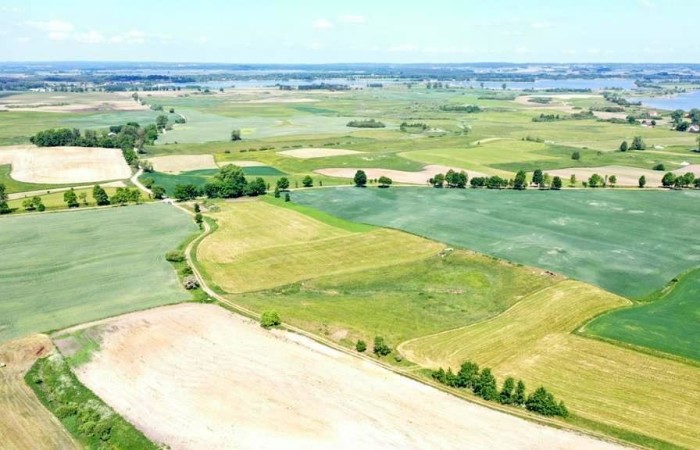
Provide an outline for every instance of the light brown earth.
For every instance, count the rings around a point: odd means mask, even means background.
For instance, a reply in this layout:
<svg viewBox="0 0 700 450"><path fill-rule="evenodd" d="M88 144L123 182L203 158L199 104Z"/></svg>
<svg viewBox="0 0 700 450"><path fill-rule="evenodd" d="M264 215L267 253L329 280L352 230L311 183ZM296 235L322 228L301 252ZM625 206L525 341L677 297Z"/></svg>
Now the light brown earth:
<svg viewBox="0 0 700 450"><path fill-rule="evenodd" d="M147 110L148 106L135 101L131 97L131 93L101 93L79 94L68 94L64 95L51 93L24 93L3 98L0 102L0 109L15 111L28 111L61 113L111 111L130 111Z"/></svg>
<svg viewBox="0 0 700 450"><path fill-rule="evenodd" d="M320 148L300 148L298 149L279 151L278 154L302 159L306 159L328 157L365 153L357 151L342 149Z"/></svg>
<svg viewBox="0 0 700 450"><path fill-rule="evenodd" d="M78 189L92 188L95 184L90 184L86 185L80 185L65 187L45 189L43 190L26 191L8 194L8 200L12 200L16 199L25 198L60 192L64 192L71 189L80 190ZM120 187L128 187L125 182L120 180L106 183L100 183L100 186L104 188L113 187L115 188Z"/></svg>
<svg viewBox="0 0 700 450"><path fill-rule="evenodd" d="M422 185L427 184L429 179L440 173L445 173L451 169L458 172L463 170L468 173L468 178L488 176L482 173L463 169L439 165L427 165L421 171L413 172L387 169L371 168L365 168L361 169L366 173L368 179L376 179L382 176L387 176L395 183L414 184L418 184ZM327 168L315 170L315 172L326 176L352 179L359 168Z"/></svg>
<svg viewBox="0 0 700 450"><path fill-rule="evenodd" d="M0 412L0 448L19 450L56 449L64 450L82 448L72 438L53 414L44 407L24 380L24 376L37 358L47 355L54 348L50 339L44 335L34 335L0 344Z"/></svg>
<svg viewBox="0 0 700 450"><path fill-rule="evenodd" d="M255 323L213 305L182 304L120 316L102 325L103 338L100 349L89 362L76 370L81 381L154 441L166 443L171 449L276 448L295 449L394 448L602 449L616 447L589 437L536 424L462 400L364 361L326 347L298 335L279 331L265 331Z"/></svg>
<svg viewBox="0 0 700 450"><path fill-rule="evenodd" d="M181 172L204 169L214 169L218 168L213 156L209 154L204 154L200 155L172 155L155 157L147 159L153 164L154 171L163 172L176 174Z"/></svg>
<svg viewBox="0 0 700 450"><path fill-rule="evenodd" d="M227 162L221 164L233 164L239 167L257 167L264 166L267 164L257 161L225 161Z"/></svg>
<svg viewBox="0 0 700 450"><path fill-rule="evenodd" d="M595 172L602 177L615 175L617 179L617 186L628 186L637 187L639 178L643 175L646 177L647 187L656 187L661 186L661 179L666 172L623 166L604 166L600 167L559 169L546 171L549 175L561 177L565 186L568 185L568 180L572 174L576 175L577 182L587 181ZM700 165L687 166L677 170L673 171L676 175L680 175L690 172L694 172L696 176L700 176Z"/></svg>
<svg viewBox="0 0 700 450"><path fill-rule="evenodd" d="M88 183L109 180L128 179L131 175L131 170L124 160L120 149L73 147L38 147L30 146L22 150L13 150L11 177L16 180L30 183L53 184ZM0 154L4 154L5 150L0 150Z"/></svg>

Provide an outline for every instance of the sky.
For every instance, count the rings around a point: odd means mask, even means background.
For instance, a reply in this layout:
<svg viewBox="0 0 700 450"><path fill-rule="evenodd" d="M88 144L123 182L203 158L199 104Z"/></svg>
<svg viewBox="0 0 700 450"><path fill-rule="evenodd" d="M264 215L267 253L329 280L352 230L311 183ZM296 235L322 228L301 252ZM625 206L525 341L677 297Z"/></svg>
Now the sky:
<svg viewBox="0 0 700 450"><path fill-rule="evenodd" d="M638 62L642 63L669 62L700 63L700 46L694 44L697 0L430 0L355 0L351 1L315 0L201 0L185 2L181 0L0 0L0 61L143 61L253 63L307 63L372 62L397 63L426 62Z"/></svg>

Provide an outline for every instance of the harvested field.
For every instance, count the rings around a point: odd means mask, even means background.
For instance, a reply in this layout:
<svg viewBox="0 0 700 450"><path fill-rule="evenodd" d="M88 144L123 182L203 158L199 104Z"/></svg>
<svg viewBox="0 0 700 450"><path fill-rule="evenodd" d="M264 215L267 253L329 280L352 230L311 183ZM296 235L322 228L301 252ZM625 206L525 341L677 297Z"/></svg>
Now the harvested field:
<svg viewBox="0 0 700 450"><path fill-rule="evenodd" d="M236 293L266 289L324 275L337 274L384 266L424 258L439 253L443 245L396 231L360 226L350 229L328 224L299 212L260 201L223 203L220 211L210 215L218 221L219 229L203 240L197 249L197 256L203 267L217 285L228 292Z"/></svg>
<svg viewBox="0 0 700 450"><path fill-rule="evenodd" d="M278 154L301 159L308 159L328 157L359 154L363 152L353 150L324 148L299 148L299 149L279 151Z"/></svg>
<svg viewBox="0 0 700 450"><path fill-rule="evenodd" d="M611 448L615 446L584 436L536 424L462 400L321 345L301 336L279 331L265 331L257 324L213 305L184 304L118 317L100 327L101 343L91 360L75 370L81 381L155 442L163 442L173 449L200 449L229 448L233 442L239 448L337 449L349 445L359 448L528 448L556 449Z"/></svg>
<svg viewBox="0 0 700 450"><path fill-rule="evenodd" d="M369 179L376 179L383 176L391 178L394 183L416 184L423 185L427 184L429 179L439 173L445 173L451 169L458 172L464 169L439 165L428 165L418 172L413 172L374 168L365 169L351 168L331 168L314 170L315 172L326 176L352 179L358 170L363 170ZM464 170L468 173L469 178L475 177L488 176L478 172Z"/></svg>
<svg viewBox="0 0 700 450"><path fill-rule="evenodd" d="M120 149L73 147L31 147L26 149L15 151L12 161L12 168L11 177L16 180L28 183L55 184L71 184L86 183L110 180L125 179L131 177L131 170L125 161Z"/></svg>
<svg viewBox="0 0 700 450"><path fill-rule="evenodd" d="M50 339L44 335L34 335L0 345L0 367L0 381L0 436L1 448L18 450L57 449L65 450L82 448L67 432L53 414L46 409L25 382L24 376L37 358L50 354L54 347Z"/></svg>
<svg viewBox="0 0 700 450"><path fill-rule="evenodd" d="M587 181L589 177L596 173L602 177L615 175L617 179L617 186L628 186L637 187L639 178L643 175L646 179L646 187L656 187L661 186L661 180L665 172L631 167L617 166L605 166L603 167L583 167L566 169L550 170L546 171L552 176L560 176L566 186L571 175L575 175L579 183L583 181ZM690 172L694 172L696 176L700 176L700 166L697 165L693 166L686 166L673 172L680 175Z"/></svg>
<svg viewBox="0 0 700 450"><path fill-rule="evenodd" d="M154 170L160 172L177 174L188 171L208 169L216 169L218 166L215 161L213 155L204 154L202 155L173 155L153 157L148 159L153 165Z"/></svg>
<svg viewBox="0 0 700 450"><path fill-rule="evenodd" d="M501 380L506 376L521 377L530 388L543 385L564 401L573 413L584 418L608 424L689 448L699 448L700 440L700 368L649 355L599 341L571 334L582 323L609 309L631 304L626 300L586 284L567 280L529 296L499 316L477 324L409 341L399 346L399 350L409 359L427 367L450 366L454 369L467 359L492 368Z"/></svg>

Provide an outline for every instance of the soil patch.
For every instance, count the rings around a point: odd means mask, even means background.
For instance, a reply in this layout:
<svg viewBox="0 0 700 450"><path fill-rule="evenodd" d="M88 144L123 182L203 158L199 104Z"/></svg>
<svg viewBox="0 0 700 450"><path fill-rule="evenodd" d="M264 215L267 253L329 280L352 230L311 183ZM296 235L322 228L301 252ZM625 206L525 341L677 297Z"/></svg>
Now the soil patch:
<svg viewBox="0 0 700 450"><path fill-rule="evenodd" d="M183 304L122 316L111 321L105 331L100 349L89 362L76 370L81 381L155 442L164 442L173 449L197 449L228 448L234 441L237 448L337 449L350 443L356 448L459 448L472 447L495 448L611 448L615 446L584 436L539 425L465 401L296 335L281 331L267 332L257 324L213 305Z"/></svg>

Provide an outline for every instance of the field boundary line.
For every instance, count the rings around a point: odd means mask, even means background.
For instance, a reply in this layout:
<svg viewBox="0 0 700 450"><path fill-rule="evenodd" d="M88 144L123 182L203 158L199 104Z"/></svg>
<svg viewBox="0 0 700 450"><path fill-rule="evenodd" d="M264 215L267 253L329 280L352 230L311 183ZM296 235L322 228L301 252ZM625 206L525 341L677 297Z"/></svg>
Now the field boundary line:
<svg viewBox="0 0 700 450"><path fill-rule="evenodd" d="M412 338L397 345L396 350L403 356L405 356L401 350L403 346L422 339L434 337L453 332L470 328L484 323L488 323L494 321L514 308L528 298L541 293L546 290L559 285L567 281L575 281L568 278L565 278L551 285L542 288L523 297L510 306L505 310L493 316L481 321L466 325L460 326L428 335Z"/></svg>
<svg viewBox="0 0 700 450"><path fill-rule="evenodd" d="M282 323L280 328L308 338L351 357L376 365L403 377L413 380L464 400L484 407L539 424L594 437L603 441L616 443L624 447L639 447L631 443L594 431L543 417L538 417L525 411L505 407L495 403L479 399L447 387L439 383L413 373L424 368L418 365L407 369L399 368L387 363L353 351L323 337L286 323ZM198 280L203 291L219 302L221 306L250 318L259 319L261 315L226 298L209 288L200 272L192 255L201 241L213 231L206 219L203 223L203 232L189 243L184 252L186 260L192 269L194 275ZM174 202L175 207L180 209L189 215L194 216L193 212Z"/></svg>

